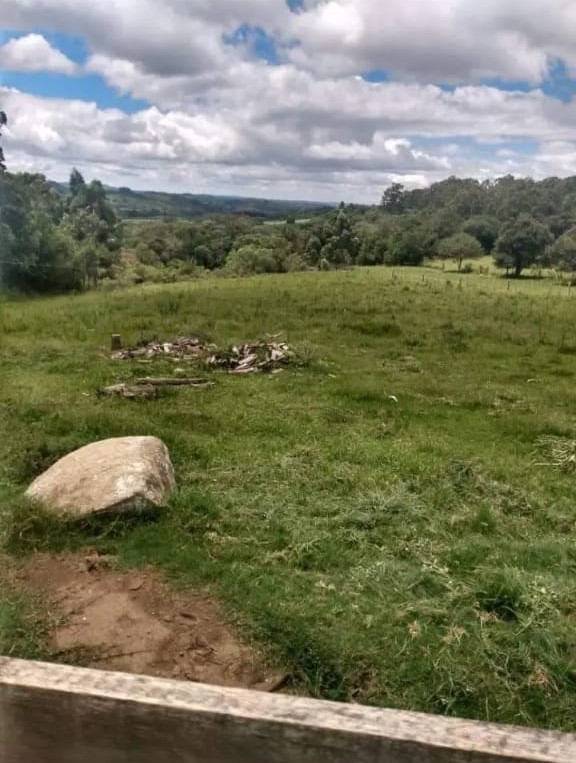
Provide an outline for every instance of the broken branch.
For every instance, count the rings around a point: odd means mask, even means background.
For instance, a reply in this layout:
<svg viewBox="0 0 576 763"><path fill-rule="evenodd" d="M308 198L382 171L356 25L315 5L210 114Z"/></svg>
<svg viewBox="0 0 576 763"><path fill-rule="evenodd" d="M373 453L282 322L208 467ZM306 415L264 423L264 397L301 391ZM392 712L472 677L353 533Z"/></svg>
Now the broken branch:
<svg viewBox="0 0 576 763"><path fill-rule="evenodd" d="M148 377L144 378L136 379L135 384L139 385L155 387L170 386L176 387L183 386L206 387L213 386L213 382L206 379L173 378L168 377L164 378L155 378Z"/></svg>

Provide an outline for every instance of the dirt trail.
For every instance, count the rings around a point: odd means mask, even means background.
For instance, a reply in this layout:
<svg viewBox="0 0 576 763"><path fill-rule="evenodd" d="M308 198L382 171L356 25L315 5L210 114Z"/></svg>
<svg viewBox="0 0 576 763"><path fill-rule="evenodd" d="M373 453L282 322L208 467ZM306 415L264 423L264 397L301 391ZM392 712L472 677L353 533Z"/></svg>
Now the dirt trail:
<svg viewBox="0 0 576 763"><path fill-rule="evenodd" d="M232 687L243 687L266 691L277 690L282 683L282 676L266 668L265 662L255 649L241 642L216 602L205 593L178 591L168 587L152 569L126 571L118 569L113 558L83 553L71 555L37 555L22 567L18 576L25 588L40 596L51 609L55 624L51 634L51 647L63 660L78 661L88 667L151 675Z"/></svg>

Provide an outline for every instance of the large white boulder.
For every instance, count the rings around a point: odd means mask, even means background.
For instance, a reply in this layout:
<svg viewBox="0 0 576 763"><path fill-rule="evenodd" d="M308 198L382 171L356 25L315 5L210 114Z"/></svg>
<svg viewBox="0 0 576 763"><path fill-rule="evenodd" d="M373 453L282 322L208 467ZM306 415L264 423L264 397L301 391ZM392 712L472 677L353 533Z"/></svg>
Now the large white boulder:
<svg viewBox="0 0 576 763"><path fill-rule="evenodd" d="M26 493L27 497L54 513L79 517L103 513L134 513L165 505L176 484L168 449L162 441L154 437L126 437L111 439L90 444L64 457L33 482Z"/></svg>

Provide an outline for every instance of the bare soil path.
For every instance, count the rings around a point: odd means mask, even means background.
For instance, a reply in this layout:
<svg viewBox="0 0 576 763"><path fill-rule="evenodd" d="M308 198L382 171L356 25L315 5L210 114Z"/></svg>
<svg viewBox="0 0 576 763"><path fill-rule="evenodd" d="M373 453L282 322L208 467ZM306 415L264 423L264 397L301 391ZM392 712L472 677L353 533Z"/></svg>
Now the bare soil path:
<svg viewBox="0 0 576 763"><path fill-rule="evenodd" d="M119 570L114 558L85 553L60 555L39 554L28 560L17 573L20 584L34 595L38 596L54 618L49 642L54 655L68 662L80 662L83 666L265 691L275 691L283 682L283 676L267 667L264 657L253 647L241 641L219 606L208 593L175 590L166 585L153 569Z"/></svg>

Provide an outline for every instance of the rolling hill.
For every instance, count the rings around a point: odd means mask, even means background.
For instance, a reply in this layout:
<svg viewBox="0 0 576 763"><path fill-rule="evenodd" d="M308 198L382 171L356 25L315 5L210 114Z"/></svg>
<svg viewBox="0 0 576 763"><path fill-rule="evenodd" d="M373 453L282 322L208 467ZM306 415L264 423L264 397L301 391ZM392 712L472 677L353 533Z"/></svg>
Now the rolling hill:
<svg viewBox="0 0 576 763"><path fill-rule="evenodd" d="M124 187L119 188L107 187L108 196L118 215L125 219L151 218L184 219L192 219L208 215L223 214L234 214L245 215L264 220L275 220L293 216L297 218L309 217L316 214L321 214L333 208L336 204L291 200L270 200L232 196L218 196L203 194L182 194L151 191L137 191ZM61 193L67 193L68 189L67 184L53 183Z"/></svg>

